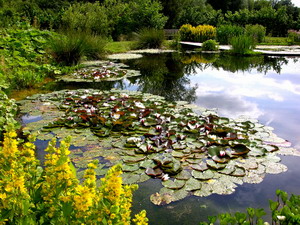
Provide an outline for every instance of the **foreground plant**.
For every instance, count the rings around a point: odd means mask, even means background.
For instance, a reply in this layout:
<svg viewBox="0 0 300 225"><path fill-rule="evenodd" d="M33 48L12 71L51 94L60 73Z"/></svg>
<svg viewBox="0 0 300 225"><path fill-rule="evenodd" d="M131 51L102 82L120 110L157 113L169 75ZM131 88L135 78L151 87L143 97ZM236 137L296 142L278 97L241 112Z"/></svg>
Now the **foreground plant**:
<svg viewBox="0 0 300 225"><path fill-rule="evenodd" d="M83 184L76 178L76 172L68 156L70 154L69 147L70 140L68 139L61 141L60 147L56 147L55 140L50 141L45 159L45 169L39 166L39 162L35 157L35 146L30 142L26 142L21 145L16 138L16 132L10 129L4 136L3 147L0 147L0 224L100 224L130 224L131 220L130 214L131 212L132 192L136 189L138 185L122 186L121 169L120 165L113 166L108 172L106 177L102 178L100 187L97 187L95 170L99 161L94 161L88 164L88 169L86 169ZM147 224L146 214L144 210L133 220L138 224Z"/></svg>
<svg viewBox="0 0 300 225"><path fill-rule="evenodd" d="M276 193L277 197L277 201L269 200L270 206L272 213L272 224L278 224L282 225L293 224L300 224L300 195L292 195L288 199L288 194L281 190L277 190ZM214 225L218 220L217 224L226 225L228 224L233 225L237 224L238 225L242 224L247 225L255 225L253 224L262 225L269 225L269 223L264 221L262 217L266 215L265 210L261 208L257 209L253 208L247 208L247 213L237 212L233 214L227 213L220 214L217 216L212 216L208 217L209 223L205 222L201 222L200 225Z"/></svg>

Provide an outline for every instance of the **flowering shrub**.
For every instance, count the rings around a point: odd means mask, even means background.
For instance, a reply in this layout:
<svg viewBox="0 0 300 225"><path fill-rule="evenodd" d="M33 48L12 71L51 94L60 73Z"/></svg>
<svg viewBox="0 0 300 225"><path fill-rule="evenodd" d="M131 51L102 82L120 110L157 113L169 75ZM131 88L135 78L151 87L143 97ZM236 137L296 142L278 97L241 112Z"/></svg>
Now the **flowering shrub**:
<svg viewBox="0 0 300 225"><path fill-rule="evenodd" d="M290 44L294 44L296 42L300 42L300 31L294 30L288 30L288 40Z"/></svg>
<svg viewBox="0 0 300 225"><path fill-rule="evenodd" d="M183 24L179 30L180 38L183 41L188 41L203 42L210 39L215 39L216 37L216 28L210 25L199 25L196 27L194 27L188 24L185 24L184 26Z"/></svg>
<svg viewBox="0 0 300 225"><path fill-rule="evenodd" d="M100 187L96 187L96 177L95 170L99 161L94 161L88 164L88 169L85 171L84 180L81 184L76 177L76 171L69 159L69 138L61 141L60 147L56 147L55 140L50 141L49 145L46 150L48 153L45 158L45 169L39 166L39 162L35 157L35 145L30 142L26 142L21 145L16 138L16 131L10 130L4 134L3 147L0 147L0 224L111 224L131 224L130 212L131 213L132 192L137 189L137 185L123 186L121 175L122 171L120 165L113 166L108 172L106 177L102 178ZM134 224L143 225L147 224L146 212L143 211L133 219Z"/></svg>

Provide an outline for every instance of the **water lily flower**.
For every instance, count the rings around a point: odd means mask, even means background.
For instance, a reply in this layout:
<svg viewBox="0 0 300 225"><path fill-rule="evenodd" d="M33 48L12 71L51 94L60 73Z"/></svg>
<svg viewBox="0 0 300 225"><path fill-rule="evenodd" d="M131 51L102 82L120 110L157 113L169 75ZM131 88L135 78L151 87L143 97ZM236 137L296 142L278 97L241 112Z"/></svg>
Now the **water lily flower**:
<svg viewBox="0 0 300 225"><path fill-rule="evenodd" d="M85 95L79 97L82 99L86 99L88 97Z"/></svg>
<svg viewBox="0 0 300 225"><path fill-rule="evenodd" d="M143 124L144 126L145 120L144 118L140 120L141 124Z"/></svg>
<svg viewBox="0 0 300 225"><path fill-rule="evenodd" d="M166 123L170 123L171 121L171 117L167 117L166 119Z"/></svg>
<svg viewBox="0 0 300 225"><path fill-rule="evenodd" d="M278 220L282 221L286 219L286 217L284 216L279 215L277 216Z"/></svg>
<svg viewBox="0 0 300 225"><path fill-rule="evenodd" d="M107 103L103 103L104 108L105 107L109 107L110 105Z"/></svg>
<svg viewBox="0 0 300 225"><path fill-rule="evenodd" d="M139 102L135 102L135 106L138 108L145 109L145 107L143 103Z"/></svg>
<svg viewBox="0 0 300 225"><path fill-rule="evenodd" d="M154 114L154 115L156 118L160 118L161 116L161 114L157 113Z"/></svg>
<svg viewBox="0 0 300 225"><path fill-rule="evenodd" d="M118 119L120 118L120 114L116 113L112 114L112 117L117 120Z"/></svg>
<svg viewBox="0 0 300 225"><path fill-rule="evenodd" d="M164 174L161 178L161 180L165 181L168 180L170 179L168 178L170 178L168 174Z"/></svg>
<svg viewBox="0 0 300 225"><path fill-rule="evenodd" d="M155 127L156 131L160 131L158 132L162 131L162 126L158 125Z"/></svg>
<svg viewBox="0 0 300 225"><path fill-rule="evenodd" d="M112 101L116 100L116 97L114 96L110 96L110 100Z"/></svg>
<svg viewBox="0 0 300 225"><path fill-rule="evenodd" d="M66 119L71 120L73 120L75 118L70 116Z"/></svg>
<svg viewBox="0 0 300 225"><path fill-rule="evenodd" d="M226 153L224 150L221 150L219 153L220 156L223 157L227 154Z"/></svg>
<svg viewBox="0 0 300 225"><path fill-rule="evenodd" d="M46 102L42 104L45 106L50 106L52 104L50 102Z"/></svg>
<svg viewBox="0 0 300 225"><path fill-rule="evenodd" d="M89 93L91 91L87 90L84 90L85 93Z"/></svg>
<svg viewBox="0 0 300 225"><path fill-rule="evenodd" d="M151 144L147 144L146 148L148 152L149 151L154 148L153 147Z"/></svg>
<svg viewBox="0 0 300 225"><path fill-rule="evenodd" d="M120 97L121 96L123 98L128 98L129 96L129 95L125 93L121 93Z"/></svg>
<svg viewBox="0 0 300 225"><path fill-rule="evenodd" d="M200 128L199 132L202 133L206 132L205 131L205 127L201 127L203 128Z"/></svg>
<svg viewBox="0 0 300 225"><path fill-rule="evenodd" d="M95 76L94 78L95 80L99 80L101 78L99 76Z"/></svg>

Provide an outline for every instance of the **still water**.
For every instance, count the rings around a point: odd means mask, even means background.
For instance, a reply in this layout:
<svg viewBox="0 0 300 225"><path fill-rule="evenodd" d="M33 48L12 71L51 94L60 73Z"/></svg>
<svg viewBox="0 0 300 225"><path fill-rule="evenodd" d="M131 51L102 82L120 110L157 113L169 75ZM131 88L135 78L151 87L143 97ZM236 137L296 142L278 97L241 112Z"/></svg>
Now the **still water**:
<svg viewBox="0 0 300 225"><path fill-rule="evenodd" d="M143 76L129 81L126 85L126 89L138 90L164 96L169 100L185 100L210 109L214 108L221 115L233 118L243 115L258 119L263 124L273 127L277 135L290 141L296 149L300 150L300 69L300 58L284 58L261 56L240 58L227 56L190 54L185 56L173 54L168 56L156 56L150 55L138 60L132 60L125 62L132 67L141 70ZM285 173L274 175L268 174L261 184L242 184L235 193L226 196L214 195L204 198L192 197L164 206L156 206L150 203L148 196L154 192L159 190L158 183L153 180L144 184L140 184L140 189L135 193L134 210L146 209L150 219L150 224L173 225L196 224L200 221L207 221L207 216L225 212L243 211L248 207L264 208L268 209L268 199L275 199L275 189L282 189L289 193L300 194L300 173L299 158L284 156L281 161L290 169Z"/></svg>
<svg viewBox="0 0 300 225"><path fill-rule="evenodd" d="M275 132L279 137L289 140L296 149L300 150L300 126L299 122L300 116L300 58L269 57L265 56L245 57L237 57L222 55L208 55L171 53L173 54L146 55L142 58L122 61L132 69L140 70L142 75L138 77L133 77L125 80L113 82L106 82L95 84L71 84L59 83L51 87L53 90L68 88L72 89L81 88L98 88L108 90L112 88L131 90L137 90L163 96L170 101L184 100L205 108L216 109L219 115L234 118L244 115L258 119L260 123L273 127ZM246 207L268 208L268 199L275 199L275 189L281 189L289 193L300 194L300 169L299 162L300 158L288 156L283 156L281 161L290 168L287 172L277 175L266 175L263 182L259 184L244 184L236 188L236 192L226 196L214 195L205 198L197 197L188 197L183 200L163 206L155 206L150 202L149 196L161 188L161 183L154 179L140 184L139 190L135 192L133 206L134 213L146 208L150 224L169 225L188 225L197 224L201 221L207 221L207 216L212 216L224 212L245 211ZM268 220L268 216L264 219Z"/></svg>

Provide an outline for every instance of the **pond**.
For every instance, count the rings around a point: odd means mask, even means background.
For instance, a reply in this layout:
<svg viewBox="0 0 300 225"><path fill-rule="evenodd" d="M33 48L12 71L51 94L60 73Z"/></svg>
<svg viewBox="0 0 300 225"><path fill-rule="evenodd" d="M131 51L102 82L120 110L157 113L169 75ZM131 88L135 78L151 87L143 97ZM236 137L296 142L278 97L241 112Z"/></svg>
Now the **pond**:
<svg viewBox="0 0 300 225"><path fill-rule="evenodd" d="M294 148L300 149L300 132L298 128L300 116L300 81L298 71L300 67L300 62L298 58L257 56L253 57L235 57L226 55L202 54L189 53L189 54L169 53L167 54L149 54L141 58L121 61L131 69L140 71L141 76L135 76L116 81L81 83L68 83L60 82L51 86L50 90L88 88L107 90L112 88L135 91L163 96L167 101L186 101L208 109L215 109L219 115L231 118L237 118L242 115L257 119L262 124L273 127L275 134L291 142ZM288 168L287 172L274 175L268 173L260 184L246 184L238 185L235 192L229 195L220 195L214 194L207 197L199 197L191 196L166 205L156 206L150 202L149 196L158 191L162 187L160 179L152 179L139 184L139 189L135 192L132 211L136 212L146 208L151 224L169 225L197 224L201 221L206 221L207 217L223 212L233 212L251 207L262 208L268 208L268 199L275 199L275 189L281 189L289 193L300 194L300 169L297 163L300 158L293 156L281 156L282 161ZM23 117L24 124L34 121L34 117ZM44 148L45 143L40 142L40 149Z"/></svg>

